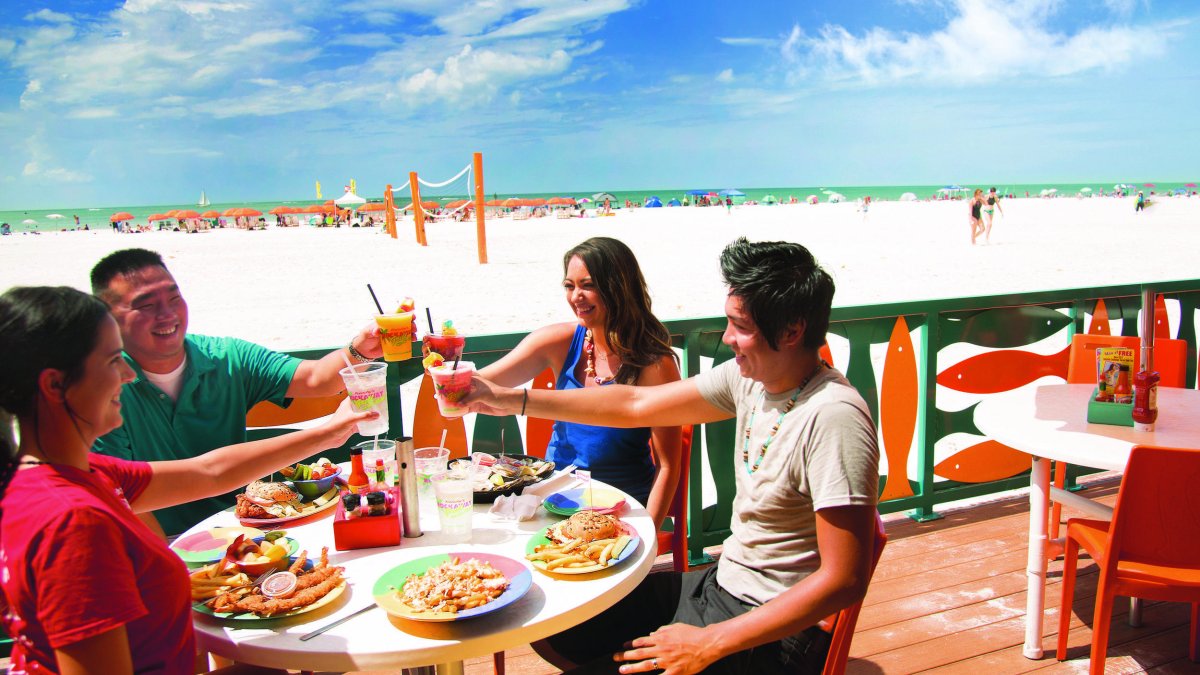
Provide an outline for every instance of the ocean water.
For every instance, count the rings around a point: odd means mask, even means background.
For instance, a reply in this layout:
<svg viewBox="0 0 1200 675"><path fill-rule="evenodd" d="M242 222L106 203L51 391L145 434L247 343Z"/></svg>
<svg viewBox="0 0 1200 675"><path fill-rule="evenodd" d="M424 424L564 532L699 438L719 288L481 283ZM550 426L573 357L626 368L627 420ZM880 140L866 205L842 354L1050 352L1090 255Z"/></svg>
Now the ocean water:
<svg viewBox="0 0 1200 675"><path fill-rule="evenodd" d="M192 203L149 205L119 205L0 211L0 221L9 223L13 232L34 231L56 231L76 228L75 216L79 217L79 226L87 225L91 229L110 227L110 215L119 212L129 212L137 224L146 223L149 216L174 209L191 209L199 212L212 211L222 212L232 207L250 207L265 213L278 205L303 206L320 203L324 200L299 199L286 201L216 202L204 208ZM753 187L725 185L694 188L666 188L635 190L606 191L617 199L613 206L622 206L626 200L640 205L647 197L658 196L665 206L670 199L696 199L685 194L690 190L699 189L716 193L724 189L738 189L745 193L746 199L762 203L769 194L784 203L793 198L802 201L812 194L825 203L833 192L853 201L868 195L874 200L897 200L908 191L923 199L937 197L943 185L833 186ZM1090 183L1046 183L975 185L961 185L968 189L996 187L999 192L1020 198L1039 196L1042 190L1054 188L1058 197L1075 197L1085 188L1092 190L1091 194L1110 193L1119 181L1098 181ZM523 198L547 198L559 196L587 197L604 190L599 188L592 191L575 191L559 193L487 193L487 199L514 197ZM422 199L444 201L467 198L459 186L457 193L423 189ZM1178 189L1196 190L1185 186L1184 182L1155 182L1155 188L1140 187L1148 192L1153 190L1160 194ZM399 205L408 204L407 195L396 195ZM364 195L369 201L382 201L382 195Z"/></svg>

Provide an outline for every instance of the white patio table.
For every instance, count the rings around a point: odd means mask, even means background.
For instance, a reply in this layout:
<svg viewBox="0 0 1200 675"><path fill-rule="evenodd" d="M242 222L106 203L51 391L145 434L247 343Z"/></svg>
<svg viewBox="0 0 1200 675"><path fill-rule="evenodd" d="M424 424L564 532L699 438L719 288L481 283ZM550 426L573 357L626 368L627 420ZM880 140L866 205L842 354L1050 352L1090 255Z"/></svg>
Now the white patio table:
<svg viewBox="0 0 1200 675"><path fill-rule="evenodd" d="M439 673L462 673L462 660L486 655L548 637L599 614L625 596L647 576L657 552L654 524L641 504L627 496L627 507L619 516L636 530L641 540L633 555L607 571L575 576L553 576L530 567L534 583L523 598L492 613L461 621L442 623L419 622L390 616L381 608L371 609L307 641L299 637L374 604L371 593L373 585L386 571L414 559L455 551L475 551L506 556L524 562L526 545L536 533L559 519L539 507L537 517L528 521L496 521L488 512L489 504L475 505L472 538L467 544L447 544L441 535L435 510L430 505L421 510L422 537L402 539L400 546L342 551L334 550L333 515L315 516L285 529L315 559L323 545L329 547L329 563L344 566L349 586L331 605L292 617L260 622L220 619L196 612L194 621L198 649L242 662L275 668L336 671L397 669L436 665ZM222 511L194 526L184 535L214 527L239 524L232 512ZM595 487L613 489L596 480Z"/></svg>
<svg viewBox="0 0 1200 675"><path fill-rule="evenodd" d="M1124 470L1133 445L1142 444L1200 449L1200 390L1160 387L1158 397L1159 415L1153 432L1139 432L1130 427L1087 423L1086 418L1087 403L1094 388L1089 384L1056 384L1025 387L985 398L975 410L975 423L981 432L1006 445L1031 455L1029 546L1027 567L1028 583L1024 655L1031 659L1041 659L1047 562L1054 551L1061 551L1061 541L1049 542L1047 530L1050 494L1057 501L1095 515L1111 517L1111 509L1076 494L1050 487L1050 460L1109 470Z"/></svg>

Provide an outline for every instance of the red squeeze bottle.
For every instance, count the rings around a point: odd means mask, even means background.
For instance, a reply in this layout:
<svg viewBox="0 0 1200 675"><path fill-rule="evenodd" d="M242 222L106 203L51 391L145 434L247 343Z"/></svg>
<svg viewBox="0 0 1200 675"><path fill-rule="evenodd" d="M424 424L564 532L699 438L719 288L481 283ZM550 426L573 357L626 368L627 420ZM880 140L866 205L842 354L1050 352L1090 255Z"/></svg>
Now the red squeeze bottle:
<svg viewBox="0 0 1200 675"><path fill-rule="evenodd" d="M1134 406L1132 412L1132 417L1137 430L1152 431L1157 417L1157 390L1160 377L1157 371L1149 371L1141 370L1134 376Z"/></svg>
<svg viewBox="0 0 1200 675"><path fill-rule="evenodd" d="M350 453L352 466L351 471L347 479L348 487L351 493L359 494L367 492L370 487L370 480L364 468L362 453L361 448L351 448Z"/></svg>

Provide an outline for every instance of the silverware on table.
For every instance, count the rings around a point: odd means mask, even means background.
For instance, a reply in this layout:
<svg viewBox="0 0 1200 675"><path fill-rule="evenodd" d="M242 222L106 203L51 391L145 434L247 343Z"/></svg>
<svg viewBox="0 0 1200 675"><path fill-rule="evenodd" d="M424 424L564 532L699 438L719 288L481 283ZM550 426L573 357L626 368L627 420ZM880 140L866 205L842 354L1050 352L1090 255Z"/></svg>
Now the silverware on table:
<svg viewBox="0 0 1200 675"><path fill-rule="evenodd" d="M359 615L378 607L376 604L371 604L360 609L348 615L330 623L300 637L298 640L305 641L318 636L326 632L331 629L340 625Z"/></svg>

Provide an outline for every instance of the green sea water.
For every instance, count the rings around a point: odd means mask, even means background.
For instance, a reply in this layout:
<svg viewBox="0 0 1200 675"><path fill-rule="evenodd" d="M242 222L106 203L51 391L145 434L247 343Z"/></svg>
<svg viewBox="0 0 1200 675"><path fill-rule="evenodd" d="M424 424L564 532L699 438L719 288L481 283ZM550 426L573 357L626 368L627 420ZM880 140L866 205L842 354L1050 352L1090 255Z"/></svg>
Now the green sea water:
<svg viewBox="0 0 1200 675"><path fill-rule="evenodd" d="M944 185L835 186L752 187L723 185L694 188L667 188L632 190L604 190L602 186L590 191L523 193L487 193L487 199L514 197L527 198L566 196L580 198L604 191L616 197L615 207L628 201L638 205L651 196L658 196L665 206L671 199L694 201L695 197L686 196L690 190L699 189L716 193L726 189L737 189L745 193L746 199L763 203L769 194L781 202L788 202L793 197L801 202L813 194L822 202L827 202L831 193L838 193L850 201L869 195L874 200L898 200L904 193L911 192L919 199L936 198ZM216 202L203 208L191 203L148 205L106 205L102 206L0 211L0 221L9 223L14 233L30 231L56 231L75 228L77 215L80 227L87 225L90 229L109 228L111 215L118 212L129 212L137 224L146 223L148 216L174 209L191 209L200 212L212 210L220 212L232 207L252 207L264 213L277 206L308 206L322 201L301 199L288 201ZM1090 183L1052 183L961 185L967 189L996 187L999 192L1020 198L1039 196L1043 190L1056 189L1059 197L1074 197L1086 188L1091 190L1090 194L1098 196L1102 190L1109 195L1120 181L1098 181ZM1153 189L1138 183L1138 189L1166 193L1179 189L1192 191L1185 182L1155 181ZM423 189L422 200L446 200L466 198L459 185L457 193ZM381 201L383 196L363 194L369 201ZM409 200L397 194L398 205L406 204Z"/></svg>

